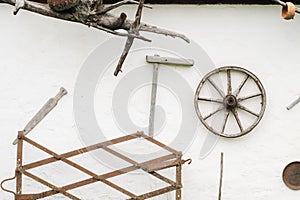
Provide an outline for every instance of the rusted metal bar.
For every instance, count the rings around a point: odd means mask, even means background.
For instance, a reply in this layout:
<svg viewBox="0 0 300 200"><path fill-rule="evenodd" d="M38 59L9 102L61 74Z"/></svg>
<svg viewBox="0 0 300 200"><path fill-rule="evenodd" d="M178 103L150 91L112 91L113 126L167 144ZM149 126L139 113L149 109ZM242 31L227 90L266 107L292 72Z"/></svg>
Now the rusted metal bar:
<svg viewBox="0 0 300 200"><path fill-rule="evenodd" d="M40 195L38 194L18 194L20 195L16 195L15 199L18 200L33 200L41 198L40 197Z"/></svg>
<svg viewBox="0 0 300 200"><path fill-rule="evenodd" d="M172 186L167 186L169 187L162 188L148 193L141 195L136 198L131 198L127 200L138 200L142 199L140 200L151 198L165 193L175 190L176 188Z"/></svg>
<svg viewBox="0 0 300 200"><path fill-rule="evenodd" d="M127 157L120 153L113 150L113 149L106 147L101 148L106 151L111 154L112 154L121 159L126 161L131 164L136 165L137 165L139 164L135 161Z"/></svg>
<svg viewBox="0 0 300 200"><path fill-rule="evenodd" d="M22 166L22 162L23 158L22 154L23 144L23 139L24 135L22 131L20 131L18 132L17 153L17 164L15 174L16 172L16 194L22 194L22 172L21 174Z"/></svg>
<svg viewBox="0 0 300 200"><path fill-rule="evenodd" d="M176 158L177 156L173 154L168 154L170 155L161 156L163 157L158 158L148 161L144 162L139 164L140 167L147 172L151 172L149 171L148 170L148 166L155 165L153 164L164 162L168 160Z"/></svg>
<svg viewBox="0 0 300 200"><path fill-rule="evenodd" d="M137 196L121 187L120 187L113 183L108 181L108 180L105 179L100 181L102 182L119 191L127 195L128 196L132 197L130 198L135 198L136 200Z"/></svg>
<svg viewBox="0 0 300 200"><path fill-rule="evenodd" d="M147 140L155 144L164 149L177 155L177 156L181 156L182 154L181 152L177 151L174 149L154 139L148 136L141 132L139 133L141 133L141 137L142 137Z"/></svg>
<svg viewBox="0 0 300 200"><path fill-rule="evenodd" d="M173 186L174 187L176 187L177 184L175 184L177 183L163 176L156 172L153 171L148 173L156 177L169 184Z"/></svg>
<svg viewBox="0 0 300 200"><path fill-rule="evenodd" d="M48 182L30 173L26 171L23 171L22 173L27 176L40 183L47 186L48 187L49 187L57 193L60 193L66 196L67 197L71 198L73 200L80 200L80 198L78 198L71 194L65 191L64 189L60 188L59 188Z"/></svg>
<svg viewBox="0 0 300 200"><path fill-rule="evenodd" d="M148 172L157 171L168 168L183 164L186 162L188 162L189 165L192 161L191 159L185 160L181 160L181 158L173 160L167 160L162 162L156 163L152 163L148 165L146 169L147 171Z"/></svg>
<svg viewBox="0 0 300 200"><path fill-rule="evenodd" d="M176 168L176 185L177 183L176 192L176 200L181 200L182 196L181 198L182 194L181 195L182 182L181 177L182 169L182 165L180 164L181 165L177 165Z"/></svg>
<svg viewBox="0 0 300 200"><path fill-rule="evenodd" d="M148 165L147 165L146 169L148 172L157 171L168 168L176 166L181 163L181 159L177 159L175 160L170 160L158 163L152 163Z"/></svg>
<svg viewBox="0 0 300 200"><path fill-rule="evenodd" d="M134 134L125 136L115 139L99 143L86 147L71 151L60 155L62 157L67 158L71 157L84 153L95 150L101 148L106 147L111 145L116 144L133 139L140 137L140 133L136 133ZM58 160L54 157L52 157L28 164L23 166L24 169L30 169L35 167L45 165L56 161ZM29 143L33 145L33 146L37 145L39 145L35 147L39 147L38 146L42 147L41 151L44 147L43 147L30 139L26 137L25 136L24 140Z"/></svg>

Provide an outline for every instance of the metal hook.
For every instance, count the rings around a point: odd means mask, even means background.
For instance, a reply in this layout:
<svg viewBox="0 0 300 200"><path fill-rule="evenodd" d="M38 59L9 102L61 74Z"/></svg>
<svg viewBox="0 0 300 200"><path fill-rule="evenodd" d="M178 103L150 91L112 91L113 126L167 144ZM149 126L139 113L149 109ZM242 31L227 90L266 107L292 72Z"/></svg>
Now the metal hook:
<svg viewBox="0 0 300 200"><path fill-rule="evenodd" d="M16 174L14 177L10 178L4 180L0 183L1 189L7 192L14 194L15 197L16 195L16 193L10 190L4 188L3 185L5 182L10 181L16 178Z"/></svg>
<svg viewBox="0 0 300 200"><path fill-rule="evenodd" d="M192 163L192 159L186 159L188 160L183 160L182 159L181 164L185 164L187 161L187 164L191 164Z"/></svg>

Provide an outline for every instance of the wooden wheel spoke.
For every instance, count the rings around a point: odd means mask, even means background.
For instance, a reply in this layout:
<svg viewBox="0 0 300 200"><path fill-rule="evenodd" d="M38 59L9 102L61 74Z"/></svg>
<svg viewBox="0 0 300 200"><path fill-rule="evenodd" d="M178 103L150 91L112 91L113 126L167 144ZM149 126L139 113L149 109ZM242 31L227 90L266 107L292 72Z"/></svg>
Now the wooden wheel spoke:
<svg viewBox="0 0 300 200"><path fill-rule="evenodd" d="M210 102L219 103L223 104L223 100L221 99L216 99L206 98L202 98L198 97L198 100L201 101L206 101Z"/></svg>
<svg viewBox="0 0 300 200"><path fill-rule="evenodd" d="M248 73L247 75L236 90L235 90L233 94L237 97L241 91L241 90L247 81L249 77Z"/></svg>
<svg viewBox="0 0 300 200"><path fill-rule="evenodd" d="M225 114L224 120L221 132L223 134L227 123L230 112L227 110Z"/></svg>
<svg viewBox="0 0 300 200"><path fill-rule="evenodd" d="M240 109L245 111L257 117L259 117L259 114L256 113L252 111L246 107L241 105L238 105L238 109L239 107Z"/></svg>
<svg viewBox="0 0 300 200"><path fill-rule="evenodd" d="M231 74L230 69L227 69L227 92L228 96L230 94L232 94L232 90L231 79Z"/></svg>
<svg viewBox="0 0 300 200"><path fill-rule="evenodd" d="M203 119L205 120L209 118L215 114L219 112L224 109L226 108L224 106L220 106L218 109L213 112L209 114L205 117Z"/></svg>
<svg viewBox="0 0 300 200"><path fill-rule="evenodd" d="M213 86L220 95L221 97L225 97L225 95L223 91L214 83L211 79L207 78L208 82Z"/></svg>
<svg viewBox="0 0 300 200"><path fill-rule="evenodd" d="M263 96L262 95L261 93L257 94L244 97L238 98L239 103L240 102L248 99L254 98L259 96Z"/></svg>
<svg viewBox="0 0 300 200"><path fill-rule="evenodd" d="M243 128L241 122L239 118L238 113L236 109L235 109L233 110L232 111L232 112L240 129L241 132L243 132Z"/></svg>

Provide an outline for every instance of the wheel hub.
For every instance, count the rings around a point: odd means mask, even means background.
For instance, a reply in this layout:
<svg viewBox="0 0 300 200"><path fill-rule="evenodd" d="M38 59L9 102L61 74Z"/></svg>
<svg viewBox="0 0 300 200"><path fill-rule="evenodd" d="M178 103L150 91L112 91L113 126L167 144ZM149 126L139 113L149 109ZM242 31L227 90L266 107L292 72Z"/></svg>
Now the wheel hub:
<svg viewBox="0 0 300 200"><path fill-rule="evenodd" d="M238 103L237 104L237 100L235 96L233 95L227 95L224 100L224 103L227 109L232 110L236 108Z"/></svg>

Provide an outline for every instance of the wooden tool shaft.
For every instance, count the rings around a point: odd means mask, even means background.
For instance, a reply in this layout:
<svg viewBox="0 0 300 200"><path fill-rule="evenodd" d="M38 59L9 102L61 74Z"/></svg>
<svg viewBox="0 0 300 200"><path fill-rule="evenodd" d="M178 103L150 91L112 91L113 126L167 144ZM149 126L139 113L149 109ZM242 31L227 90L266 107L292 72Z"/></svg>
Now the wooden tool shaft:
<svg viewBox="0 0 300 200"><path fill-rule="evenodd" d="M154 135L154 125L155 111L156 99L157 91L158 77L158 73L159 65L156 63L154 63L153 70L152 86L151 95L150 113L149 120L149 128L148 133L150 137L153 137Z"/></svg>
<svg viewBox="0 0 300 200"><path fill-rule="evenodd" d="M24 135L28 134L48 113L55 107L60 99L66 94L67 94L67 90L62 87L61 87L59 92L58 93L55 97L49 99L44 105L35 115L28 123L23 130ZM13 143L14 145L17 144L17 140L18 142L17 138Z"/></svg>
<svg viewBox="0 0 300 200"><path fill-rule="evenodd" d="M149 63L153 63L153 76L152 81L151 100L150 110L149 123L149 128L148 133L150 137L153 137L154 135L155 108L156 104L156 99L158 83L158 74L159 64L171 65L180 66L189 66L189 67L194 65L194 61L191 59L187 59L171 57L161 57L158 55L151 56L147 55L145 60Z"/></svg>

